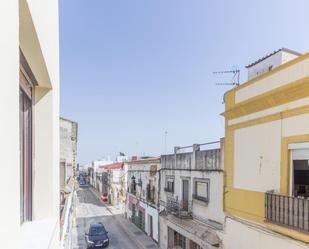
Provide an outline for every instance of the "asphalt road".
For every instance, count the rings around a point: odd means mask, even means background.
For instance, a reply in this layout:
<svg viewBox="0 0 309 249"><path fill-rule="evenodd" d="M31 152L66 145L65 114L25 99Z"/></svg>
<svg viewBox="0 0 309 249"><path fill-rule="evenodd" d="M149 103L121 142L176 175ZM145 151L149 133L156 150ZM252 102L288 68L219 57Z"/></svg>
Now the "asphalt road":
<svg viewBox="0 0 309 249"><path fill-rule="evenodd" d="M113 216L100 202L92 192L87 188L80 188L77 192L78 202L77 200L76 215L77 219L76 221L77 225L76 229L73 229L73 249L86 249L85 236L85 232L91 223L102 222L107 230L110 239L110 243L107 249L136 249L137 245L131 240Z"/></svg>

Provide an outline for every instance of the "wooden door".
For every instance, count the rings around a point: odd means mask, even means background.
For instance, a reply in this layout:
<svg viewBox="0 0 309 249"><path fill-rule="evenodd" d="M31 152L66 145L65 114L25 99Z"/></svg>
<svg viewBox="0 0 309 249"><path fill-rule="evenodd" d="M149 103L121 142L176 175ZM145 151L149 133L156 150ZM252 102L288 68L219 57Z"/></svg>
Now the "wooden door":
<svg viewBox="0 0 309 249"><path fill-rule="evenodd" d="M152 239L153 237L153 218L150 214L148 217L149 217L149 235Z"/></svg>

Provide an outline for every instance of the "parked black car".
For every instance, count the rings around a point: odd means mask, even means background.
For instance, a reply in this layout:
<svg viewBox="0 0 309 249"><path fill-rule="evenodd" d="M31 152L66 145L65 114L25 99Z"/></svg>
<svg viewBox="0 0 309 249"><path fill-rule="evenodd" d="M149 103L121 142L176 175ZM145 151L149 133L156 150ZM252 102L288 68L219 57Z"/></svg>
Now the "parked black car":
<svg viewBox="0 0 309 249"><path fill-rule="evenodd" d="M89 230L90 231L86 232L85 236L87 247L88 248L98 248L107 247L109 244L109 240L108 233L102 223L95 223L90 225Z"/></svg>
<svg viewBox="0 0 309 249"><path fill-rule="evenodd" d="M79 186L82 187L88 187L87 179L85 177L81 176L80 175L79 182Z"/></svg>

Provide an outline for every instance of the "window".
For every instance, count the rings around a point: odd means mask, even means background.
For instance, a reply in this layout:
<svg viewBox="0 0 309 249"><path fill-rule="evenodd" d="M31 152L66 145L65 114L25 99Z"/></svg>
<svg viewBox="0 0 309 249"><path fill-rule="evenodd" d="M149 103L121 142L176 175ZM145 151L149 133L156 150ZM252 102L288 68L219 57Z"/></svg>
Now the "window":
<svg viewBox="0 0 309 249"><path fill-rule="evenodd" d="M209 180L195 180L194 185L195 185L195 189L194 193L193 198L199 200L206 202L210 201L209 200Z"/></svg>
<svg viewBox="0 0 309 249"><path fill-rule="evenodd" d="M98 236L106 234L106 231L104 226L102 225L98 226L91 226L89 230L89 235L92 236Z"/></svg>
<svg viewBox="0 0 309 249"><path fill-rule="evenodd" d="M168 192L174 192L174 179L172 178L167 178L166 181L165 191Z"/></svg>
<svg viewBox="0 0 309 249"><path fill-rule="evenodd" d="M20 219L21 223L32 220L32 146L33 148L32 139L32 87L22 72L20 75L20 84L19 99L20 103L19 107L20 117L20 194Z"/></svg>
<svg viewBox="0 0 309 249"><path fill-rule="evenodd" d="M133 175L131 178L131 192L132 194L136 194L136 183L135 178Z"/></svg>
<svg viewBox="0 0 309 249"><path fill-rule="evenodd" d="M147 200L151 202L154 202L155 188L153 185L153 184L152 180L149 180L149 184L147 184Z"/></svg>

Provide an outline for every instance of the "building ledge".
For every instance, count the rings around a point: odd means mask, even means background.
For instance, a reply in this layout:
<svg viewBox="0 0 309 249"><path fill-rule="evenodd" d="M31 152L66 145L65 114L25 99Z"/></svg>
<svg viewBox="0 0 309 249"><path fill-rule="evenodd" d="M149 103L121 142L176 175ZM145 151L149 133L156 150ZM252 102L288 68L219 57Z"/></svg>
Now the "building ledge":
<svg viewBox="0 0 309 249"><path fill-rule="evenodd" d="M285 227L275 224L266 222L266 227L274 232L279 233L283 235L287 236L296 240L303 241L301 242L309 243L309 234L304 232L302 232Z"/></svg>
<svg viewBox="0 0 309 249"><path fill-rule="evenodd" d="M21 227L21 248L26 249L45 249L51 248L54 239L57 234L55 234L57 230L57 227L58 223L56 219L42 219L44 220L40 220L29 222L24 223Z"/></svg>
<svg viewBox="0 0 309 249"><path fill-rule="evenodd" d="M172 215L167 215L166 218L169 223L168 224L172 229L180 233L186 237L188 237L195 242L206 247L209 247L209 245L217 247L217 246L221 244L221 240L219 234L223 231L205 224L201 224L201 223L194 220L182 219L176 217Z"/></svg>

